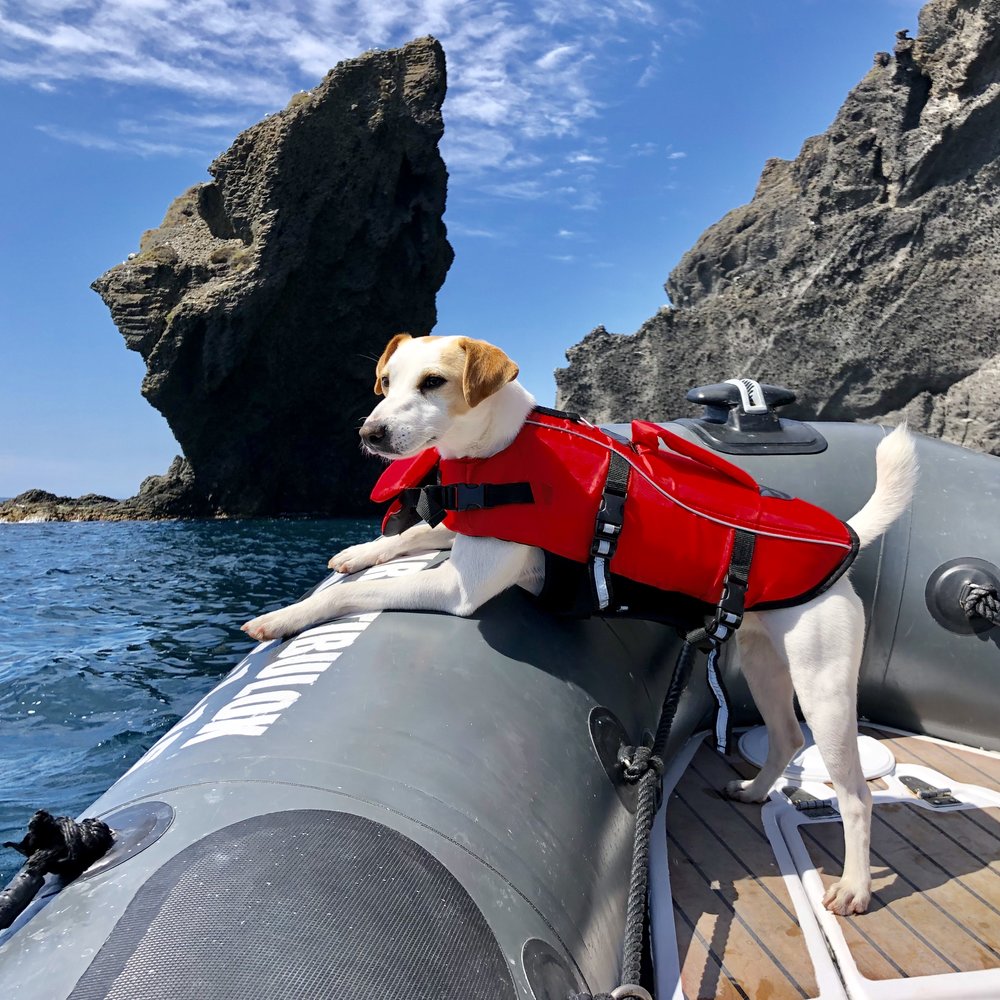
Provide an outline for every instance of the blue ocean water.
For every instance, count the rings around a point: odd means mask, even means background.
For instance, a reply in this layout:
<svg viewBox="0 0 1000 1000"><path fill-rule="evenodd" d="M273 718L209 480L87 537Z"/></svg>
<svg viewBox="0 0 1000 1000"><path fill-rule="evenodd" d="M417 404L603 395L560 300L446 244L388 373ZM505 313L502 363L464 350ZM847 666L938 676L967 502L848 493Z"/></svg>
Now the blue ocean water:
<svg viewBox="0 0 1000 1000"><path fill-rule="evenodd" d="M363 520L300 521L259 521L0 524L0 825L0 841L19 840L34 809L43 808L60 815L78 815L254 646L238 627L250 617L295 599L325 575L327 559L340 548L375 536L377 523ZM10 849L0 849L0 886L24 860Z"/></svg>

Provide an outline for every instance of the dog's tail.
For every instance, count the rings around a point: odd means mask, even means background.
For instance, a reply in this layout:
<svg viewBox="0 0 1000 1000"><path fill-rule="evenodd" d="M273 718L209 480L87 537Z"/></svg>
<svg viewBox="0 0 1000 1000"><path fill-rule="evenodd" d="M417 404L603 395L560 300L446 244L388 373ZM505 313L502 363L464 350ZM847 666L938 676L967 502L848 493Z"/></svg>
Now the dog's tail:
<svg viewBox="0 0 1000 1000"><path fill-rule="evenodd" d="M861 549L880 537L909 506L914 492L919 468L913 439L904 422L880 442L876 450L876 484L874 492L866 504L847 522L857 535Z"/></svg>

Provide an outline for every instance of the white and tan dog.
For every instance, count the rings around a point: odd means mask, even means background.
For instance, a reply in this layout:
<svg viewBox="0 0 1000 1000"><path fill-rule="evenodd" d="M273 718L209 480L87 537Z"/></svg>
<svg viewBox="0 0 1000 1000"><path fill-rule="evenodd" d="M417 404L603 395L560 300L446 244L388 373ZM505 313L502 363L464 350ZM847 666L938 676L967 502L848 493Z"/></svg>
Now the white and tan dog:
<svg viewBox="0 0 1000 1000"><path fill-rule="evenodd" d="M792 705L795 694L832 778L845 830L844 875L823 896L826 907L839 914L864 912L870 899L869 853L871 796L862 773L857 746L856 690L865 626L862 604L845 575L821 595L799 606L747 614L738 635L741 665L769 733L767 762L753 780L730 782L726 794L743 801L763 801L803 739ZM402 333L391 340L377 364L375 392L383 396L360 430L365 449L386 459L408 458L433 445L444 458L489 457L511 444L534 405L534 398L516 381L518 367L501 350L482 341L463 337L410 337ZM347 548L330 559L329 567L347 574L413 552L452 548L451 559L436 568L410 576L329 587L304 600L246 623L242 629L258 641L284 637L338 616L381 610L429 610L469 616L492 597L515 585L537 595L543 582L544 560L540 549L490 538L457 536L443 526L418 525L400 534ZM876 452L877 483L872 497L849 522L863 547L878 538L909 505L918 473L914 445L904 426L883 439Z"/></svg>

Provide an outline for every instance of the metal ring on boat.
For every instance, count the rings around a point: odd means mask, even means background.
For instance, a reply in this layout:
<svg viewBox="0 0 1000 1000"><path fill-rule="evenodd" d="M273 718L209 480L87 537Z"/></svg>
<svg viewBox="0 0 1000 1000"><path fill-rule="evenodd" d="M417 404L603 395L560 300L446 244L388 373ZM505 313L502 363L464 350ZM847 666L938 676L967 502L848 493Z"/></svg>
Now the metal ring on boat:
<svg viewBox="0 0 1000 1000"><path fill-rule="evenodd" d="M635 984L627 984L615 988L611 993L612 1000L645 1000L653 1000L652 996L647 990L640 986Z"/></svg>

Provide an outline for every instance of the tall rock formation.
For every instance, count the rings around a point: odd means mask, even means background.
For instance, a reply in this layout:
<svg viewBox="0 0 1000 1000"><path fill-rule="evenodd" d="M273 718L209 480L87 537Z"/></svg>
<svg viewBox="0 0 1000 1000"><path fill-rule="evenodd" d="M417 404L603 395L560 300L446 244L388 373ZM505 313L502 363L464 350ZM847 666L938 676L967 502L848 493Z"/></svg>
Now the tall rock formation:
<svg viewBox="0 0 1000 1000"><path fill-rule="evenodd" d="M768 161L753 200L707 230L665 283L673 305L648 320L634 336L614 336L600 326L568 352L569 368L557 372L560 405L603 421L635 415L663 418L689 412L683 396L688 387L744 375L794 387L800 399L789 415L835 419L895 418L904 412L915 428L1000 455L1000 0L931 0L920 13L918 39L898 33L894 54L876 53L874 67L849 96L827 132L807 140L795 161Z"/></svg>
<svg viewBox="0 0 1000 1000"><path fill-rule="evenodd" d="M438 150L446 85L444 52L436 40L424 37L396 50L369 53L337 65L314 90L294 96L286 109L247 129L209 168L213 181L190 188L171 205L160 227L143 235L139 251L94 282L131 350L139 351L148 366L141 393L165 416L185 455L166 476L147 479L139 497L147 512L243 515L368 512L367 494L377 469L360 455L356 429L372 404L373 361L396 332L428 333L436 321L435 298L454 256L442 221L448 175Z"/></svg>

